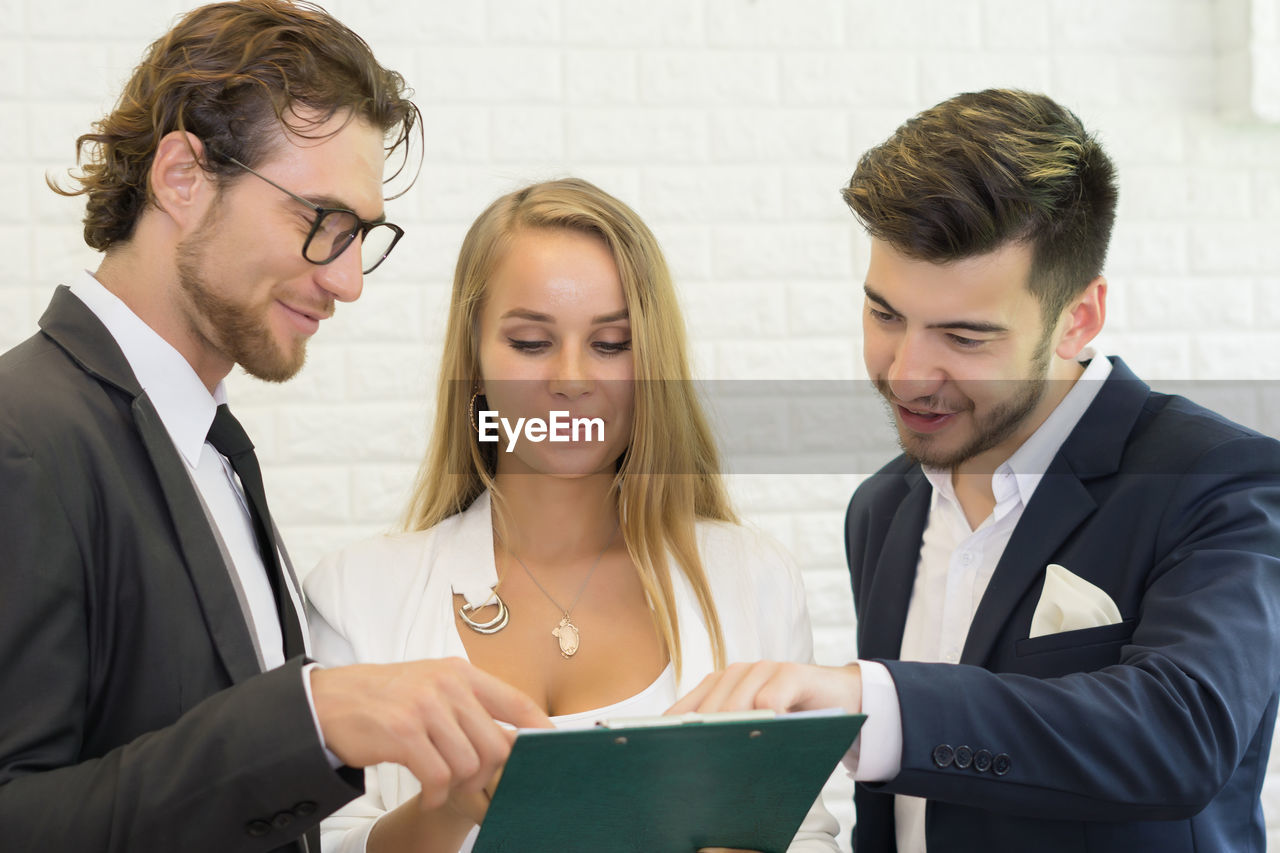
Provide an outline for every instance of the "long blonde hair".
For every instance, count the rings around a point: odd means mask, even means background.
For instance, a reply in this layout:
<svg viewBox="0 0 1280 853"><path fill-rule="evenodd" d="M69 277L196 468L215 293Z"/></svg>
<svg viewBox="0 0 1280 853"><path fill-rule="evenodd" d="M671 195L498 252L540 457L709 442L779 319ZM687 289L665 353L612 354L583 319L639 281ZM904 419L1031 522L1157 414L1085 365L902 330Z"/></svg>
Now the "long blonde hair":
<svg viewBox="0 0 1280 853"><path fill-rule="evenodd" d="M635 374L632 435L613 482L624 540L651 605L655 628L680 673L680 631L668 558L669 553L693 588L709 631L716 668L725 664L723 633L697 546L696 522L699 518L736 522L720 473L717 449L689 375L685 330L668 267L655 237L633 209L580 178L537 183L497 199L474 221L463 242L455 272L439 381L435 425L427 454L419 470L405 519L406 530L425 530L464 510L487 488L501 518L503 498L495 485L496 455L491 444L482 450L469 414L473 391L480 383L477 330L488 281L515 233L523 229L566 229L596 235L609 247L617 266L630 319Z"/></svg>

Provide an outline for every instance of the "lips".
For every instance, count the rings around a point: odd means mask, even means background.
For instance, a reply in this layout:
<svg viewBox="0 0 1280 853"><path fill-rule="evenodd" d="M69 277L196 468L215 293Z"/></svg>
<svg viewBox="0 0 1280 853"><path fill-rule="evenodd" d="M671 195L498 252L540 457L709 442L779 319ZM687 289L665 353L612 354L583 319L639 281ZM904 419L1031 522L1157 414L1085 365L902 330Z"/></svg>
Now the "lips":
<svg viewBox="0 0 1280 853"><path fill-rule="evenodd" d="M896 403L895 407L899 418L905 427L916 433L933 433L943 428L955 418L957 412L940 412L924 409L913 409Z"/></svg>
<svg viewBox="0 0 1280 853"><path fill-rule="evenodd" d="M305 334L310 335L317 331L320 321L331 316L331 311L295 307L279 301L280 306L285 309L286 314L296 327Z"/></svg>

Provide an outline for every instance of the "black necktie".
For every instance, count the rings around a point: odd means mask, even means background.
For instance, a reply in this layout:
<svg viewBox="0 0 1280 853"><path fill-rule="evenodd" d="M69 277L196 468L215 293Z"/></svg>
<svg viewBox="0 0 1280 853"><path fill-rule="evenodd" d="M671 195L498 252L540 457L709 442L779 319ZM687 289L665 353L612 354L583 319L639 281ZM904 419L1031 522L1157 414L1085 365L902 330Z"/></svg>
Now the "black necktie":
<svg viewBox="0 0 1280 853"><path fill-rule="evenodd" d="M227 405L218 405L214 420L208 434L208 442L230 462L240 481L246 496L264 566L272 586L284 641L284 651L286 659L305 652L300 624L289 594L275 541L260 468L252 442Z"/></svg>

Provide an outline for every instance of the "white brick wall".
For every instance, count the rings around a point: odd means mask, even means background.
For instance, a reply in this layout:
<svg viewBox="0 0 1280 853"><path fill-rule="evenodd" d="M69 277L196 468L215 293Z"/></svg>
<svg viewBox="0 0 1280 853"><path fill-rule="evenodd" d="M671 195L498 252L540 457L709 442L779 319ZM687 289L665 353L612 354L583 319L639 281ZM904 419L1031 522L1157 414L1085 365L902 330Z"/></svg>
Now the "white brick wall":
<svg viewBox="0 0 1280 853"><path fill-rule="evenodd" d="M598 182L638 208L663 240L679 282L700 375L710 378L861 378L857 285L866 248L837 192L860 154L909 115L962 89L998 85L1042 89L1063 100L1101 134L1119 163L1123 202L1110 264L1112 312L1102 345L1153 379L1280 379L1280 126L1220 117L1241 84L1218 54L1241 44L1239 0L898 0L486 0L335 0L330 6L415 86L426 120L425 163L418 186L388 209L409 235L355 306L345 306L314 343L302 377L281 388L234 376L231 391L259 446L276 509L297 563L304 572L327 549L389 526L399 512L426 435L443 312L457 246L469 221L497 194L529 180L574 173ZM79 203L55 197L42 182L73 165L73 140L111 103L140 52L191 0L0 0L0 339L2 349L29 335L53 285L97 261L79 242ZM856 472L825 475L738 475L732 484L742 512L791 547L807 574L819 659L839 663L853 656L851 608L840 552L840 512L875 453L861 449ZM1280 405L1249 388L1218 396L1241 417L1275 425ZM1265 803L1280 830L1279 777Z"/></svg>

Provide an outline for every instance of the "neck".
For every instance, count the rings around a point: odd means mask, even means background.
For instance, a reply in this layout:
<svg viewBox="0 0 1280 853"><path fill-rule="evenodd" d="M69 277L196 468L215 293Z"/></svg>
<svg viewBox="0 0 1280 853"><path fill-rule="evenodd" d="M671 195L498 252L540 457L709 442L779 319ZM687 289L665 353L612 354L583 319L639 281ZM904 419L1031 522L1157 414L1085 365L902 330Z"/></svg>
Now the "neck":
<svg viewBox="0 0 1280 853"><path fill-rule="evenodd" d="M595 557L609 540L618 524L617 501L609 495L613 474L603 473L575 479L565 479L526 474L497 476L496 483L503 497L507 523L502 539L507 550L529 563L572 565L573 561Z"/></svg>
<svg viewBox="0 0 1280 853"><path fill-rule="evenodd" d="M119 298L146 324L183 356L211 393L230 372L233 363L217 352L191 324L182 303L184 296L179 285L176 265L167 262L157 263L156 258L172 258L172 251L166 254L163 246L150 247L140 244L140 235L136 235L129 243L108 250L94 276L105 288Z"/></svg>

